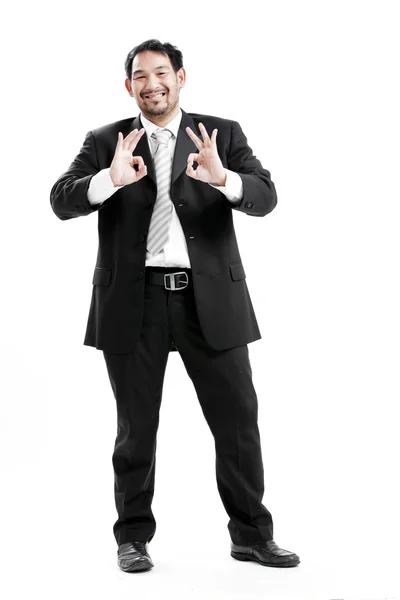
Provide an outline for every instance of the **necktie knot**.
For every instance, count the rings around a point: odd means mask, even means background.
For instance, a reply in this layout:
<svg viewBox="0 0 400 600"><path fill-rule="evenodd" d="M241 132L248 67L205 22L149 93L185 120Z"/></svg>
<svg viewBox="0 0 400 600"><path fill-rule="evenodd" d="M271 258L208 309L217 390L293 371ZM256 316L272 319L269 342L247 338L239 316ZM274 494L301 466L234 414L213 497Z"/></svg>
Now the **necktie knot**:
<svg viewBox="0 0 400 600"><path fill-rule="evenodd" d="M163 129L159 128L152 133L152 137L156 140L158 144L163 144L168 145L168 143L172 135L172 132L168 129Z"/></svg>

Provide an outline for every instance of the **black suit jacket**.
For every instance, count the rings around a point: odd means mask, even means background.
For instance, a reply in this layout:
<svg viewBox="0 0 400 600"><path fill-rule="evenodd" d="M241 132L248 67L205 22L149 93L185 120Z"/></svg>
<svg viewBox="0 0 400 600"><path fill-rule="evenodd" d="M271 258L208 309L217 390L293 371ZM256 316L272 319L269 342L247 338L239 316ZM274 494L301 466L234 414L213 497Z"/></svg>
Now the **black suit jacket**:
<svg viewBox="0 0 400 600"><path fill-rule="evenodd" d="M246 138L237 122L212 116L188 113L182 110L182 118L176 144L172 170L170 194L184 232L191 265L196 306L203 335L212 349L221 350L246 344L261 338L259 329L245 279L246 275L239 251L234 228L232 210L252 216L263 217L273 210L277 202L276 191L268 170L264 169L248 145ZM86 197L91 177L102 169L109 167L113 159L119 130L125 136L135 128L142 128L139 116L112 123L88 132L80 151L65 173L61 175L51 189L50 200L53 211L62 221L98 212L99 247L92 282L93 288L84 344L115 353L126 353L133 350L140 334L144 307L146 240L157 193L155 170L146 135L142 136L133 154L142 156L147 168L147 175L138 182L122 187L102 204L91 205ZM203 123L210 135L214 128L218 128L217 141L218 152L224 167L239 173L243 183L243 198L239 204L233 204L218 190L208 184L193 179L186 174L187 156L198 150L184 129L188 126L201 138L198 126L199 121Z"/></svg>

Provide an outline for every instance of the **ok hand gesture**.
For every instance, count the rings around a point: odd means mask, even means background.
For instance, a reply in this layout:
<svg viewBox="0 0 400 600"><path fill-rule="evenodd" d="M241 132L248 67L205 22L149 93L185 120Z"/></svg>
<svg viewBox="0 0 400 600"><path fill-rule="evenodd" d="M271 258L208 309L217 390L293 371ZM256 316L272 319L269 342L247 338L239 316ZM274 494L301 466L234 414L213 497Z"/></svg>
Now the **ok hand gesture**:
<svg viewBox="0 0 400 600"><path fill-rule="evenodd" d="M142 157L131 155L140 139L145 132L145 128L139 129L132 130L123 140L123 134L119 131L117 144L113 160L110 167L110 176L115 186L120 186L130 184L138 181L147 174L147 169ZM134 167L135 163L139 167L137 172Z"/></svg>
<svg viewBox="0 0 400 600"><path fill-rule="evenodd" d="M226 173L218 154L216 143L217 129L214 129L210 138L203 124L199 122L199 127L203 138L202 142L189 126L185 130L193 141L199 151L198 153L191 153L188 157L186 173L193 178L208 183L221 186L225 185L226 179ZM197 162L198 166L196 170L193 169L193 162Z"/></svg>

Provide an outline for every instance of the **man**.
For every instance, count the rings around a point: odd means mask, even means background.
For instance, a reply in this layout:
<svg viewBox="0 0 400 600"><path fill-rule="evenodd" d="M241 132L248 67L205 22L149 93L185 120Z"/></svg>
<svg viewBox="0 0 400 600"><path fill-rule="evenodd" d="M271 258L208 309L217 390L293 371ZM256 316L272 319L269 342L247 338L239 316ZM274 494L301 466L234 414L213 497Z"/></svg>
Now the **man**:
<svg viewBox="0 0 400 600"><path fill-rule="evenodd" d="M154 491L156 439L165 370L169 351L178 351L193 382L202 409L215 440L217 488L228 515L232 557L277 567L295 566L300 562L297 554L279 548L273 539L272 516L262 503L264 480L257 412L257 397L253 385L247 344L261 338L246 282L233 224L232 209L253 216L264 216L275 208L278 199L269 173L252 153L238 122L211 116L187 113L179 107L180 89L184 87L186 74L180 50L170 44L151 39L137 46L127 55L125 86L138 105L141 114L88 132L79 154L51 189L51 205L58 218L65 220L98 211L99 248L93 279L93 292L84 344L102 349L117 406L118 427L113 457L117 519L113 529L118 546L118 567L127 572L146 570L154 566L147 548L155 533L156 523L151 508Z"/></svg>

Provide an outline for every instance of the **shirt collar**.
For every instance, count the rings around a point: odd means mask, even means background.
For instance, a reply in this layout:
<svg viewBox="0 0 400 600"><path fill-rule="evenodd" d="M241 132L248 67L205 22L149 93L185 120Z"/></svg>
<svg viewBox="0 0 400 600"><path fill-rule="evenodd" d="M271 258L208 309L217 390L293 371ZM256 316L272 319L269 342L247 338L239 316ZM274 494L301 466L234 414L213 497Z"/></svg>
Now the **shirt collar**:
<svg viewBox="0 0 400 600"><path fill-rule="evenodd" d="M179 128L181 121L182 117L182 113L181 108L178 114L166 125L162 128L168 128L176 138L177 137ZM140 112L140 119L144 128L145 128L147 136L149 140L153 132L159 128L159 126L155 124L150 121Z"/></svg>

